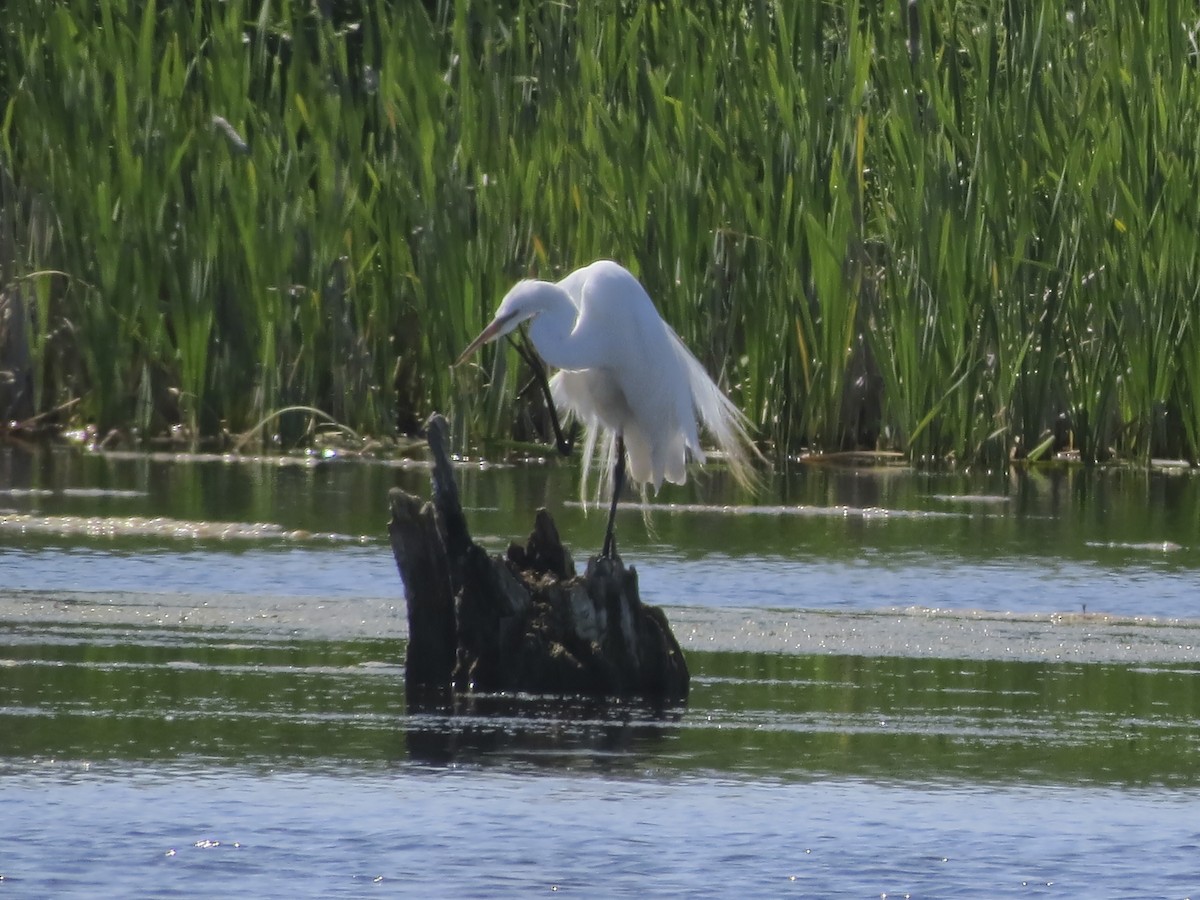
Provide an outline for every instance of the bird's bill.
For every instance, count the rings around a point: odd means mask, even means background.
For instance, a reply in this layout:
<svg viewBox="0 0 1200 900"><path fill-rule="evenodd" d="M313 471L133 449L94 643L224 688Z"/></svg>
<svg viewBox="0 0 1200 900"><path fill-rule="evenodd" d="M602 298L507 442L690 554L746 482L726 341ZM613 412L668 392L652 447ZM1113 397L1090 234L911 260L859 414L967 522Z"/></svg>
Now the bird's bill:
<svg viewBox="0 0 1200 900"><path fill-rule="evenodd" d="M454 367L460 365L473 355L482 345L496 338L499 334L501 323L497 321L493 321L470 343L454 363Z"/></svg>
<svg viewBox="0 0 1200 900"><path fill-rule="evenodd" d="M454 366L460 365L469 358L484 344L495 339L504 334L510 317L494 319L467 347L455 362Z"/></svg>

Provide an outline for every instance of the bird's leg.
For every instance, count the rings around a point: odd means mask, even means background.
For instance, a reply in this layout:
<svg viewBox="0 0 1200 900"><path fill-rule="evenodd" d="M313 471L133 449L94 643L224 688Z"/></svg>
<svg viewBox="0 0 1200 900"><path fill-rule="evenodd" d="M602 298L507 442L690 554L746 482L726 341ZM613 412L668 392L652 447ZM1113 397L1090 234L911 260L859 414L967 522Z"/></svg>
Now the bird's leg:
<svg viewBox="0 0 1200 900"><path fill-rule="evenodd" d="M542 391L551 420L556 442L556 447L560 455L567 456L571 453L578 430L578 422L574 423L569 436L565 436L555 406L543 363L531 345L525 332L520 331L521 341L516 340L510 333L509 342L529 366Z"/></svg>
<svg viewBox="0 0 1200 900"><path fill-rule="evenodd" d="M601 557L611 559L616 556L615 539L615 518L619 497L624 485L626 465L625 448L623 436L619 434L617 438L617 458L614 464L611 505Z"/></svg>

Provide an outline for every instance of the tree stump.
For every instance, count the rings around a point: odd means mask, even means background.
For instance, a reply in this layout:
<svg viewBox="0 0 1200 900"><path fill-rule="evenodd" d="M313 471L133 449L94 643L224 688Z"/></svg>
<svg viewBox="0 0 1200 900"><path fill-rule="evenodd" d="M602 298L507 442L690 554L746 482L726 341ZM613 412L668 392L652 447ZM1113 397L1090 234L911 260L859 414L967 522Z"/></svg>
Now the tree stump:
<svg viewBox="0 0 1200 900"><path fill-rule="evenodd" d="M689 675L682 652L661 609L641 603L635 569L625 567L619 558L592 557L583 576L579 576L547 510L539 509L527 543L510 545L507 554L490 556L470 538L448 454L448 424L439 413L427 422L426 433L433 460L431 501L425 503L398 488L391 491L389 532L408 607L409 636L405 676L406 694L412 706L443 705L456 696L486 694L525 694L602 699L633 699L660 706L679 704L687 699Z"/></svg>

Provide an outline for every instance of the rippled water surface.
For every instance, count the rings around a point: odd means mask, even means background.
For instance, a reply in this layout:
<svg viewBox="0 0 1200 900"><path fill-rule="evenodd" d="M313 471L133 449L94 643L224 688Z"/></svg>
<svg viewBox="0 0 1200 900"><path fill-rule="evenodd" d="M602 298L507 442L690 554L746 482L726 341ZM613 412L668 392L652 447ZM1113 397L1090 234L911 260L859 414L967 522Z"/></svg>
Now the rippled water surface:
<svg viewBox="0 0 1200 900"><path fill-rule="evenodd" d="M384 530L389 487L428 493L424 469L347 461L238 463L0 450L0 896L484 896L533 894L703 896L1197 896L1200 892L1200 551L1200 492L1188 473L1068 471L986 477L813 467L776 477L756 499L730 494L719 473L662 498L646 522L636 508L621 514L621 552L639 569L643 598L666 606L694 676L688 708L667 713L487 697L440 715L408 711L403 697L404 604ZM535 508L548 505L580 559L599 543L604 519L568 503L578 493L568 467L465 467L460 476L473 530L493 548L528 531Z"/></svg>

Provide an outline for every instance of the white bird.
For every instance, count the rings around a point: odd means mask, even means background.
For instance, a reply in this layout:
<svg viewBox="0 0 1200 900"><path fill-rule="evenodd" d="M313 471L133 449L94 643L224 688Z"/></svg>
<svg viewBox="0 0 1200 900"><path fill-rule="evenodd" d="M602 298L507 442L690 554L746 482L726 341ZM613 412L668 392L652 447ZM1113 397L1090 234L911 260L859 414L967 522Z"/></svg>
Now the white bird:
<svg viewBox="0 0 1200 900"><path fill-rule="evenodd" d="M686 483L688 456L702 464L707 460L698 435L701 423L724 454L735 478L745 487L754 484L751 456L760 456L748 437L748 420L724 394L670 326L660 316L646 290L630 272L614 261L602 260L577 269L558 282L523 280L506 293L491 323L465 349L455 364L459 365L484 344L504 336L529 320L528 337L545 363L559 370L549 382L554 405L583 424L585 431L581 493L586 504L588 476L599 437L612 498L602 555L611 558L614 548L614 524L617 502L626 474L644 489L648 484L657 491L664 480L677 484Z"/></svg>

